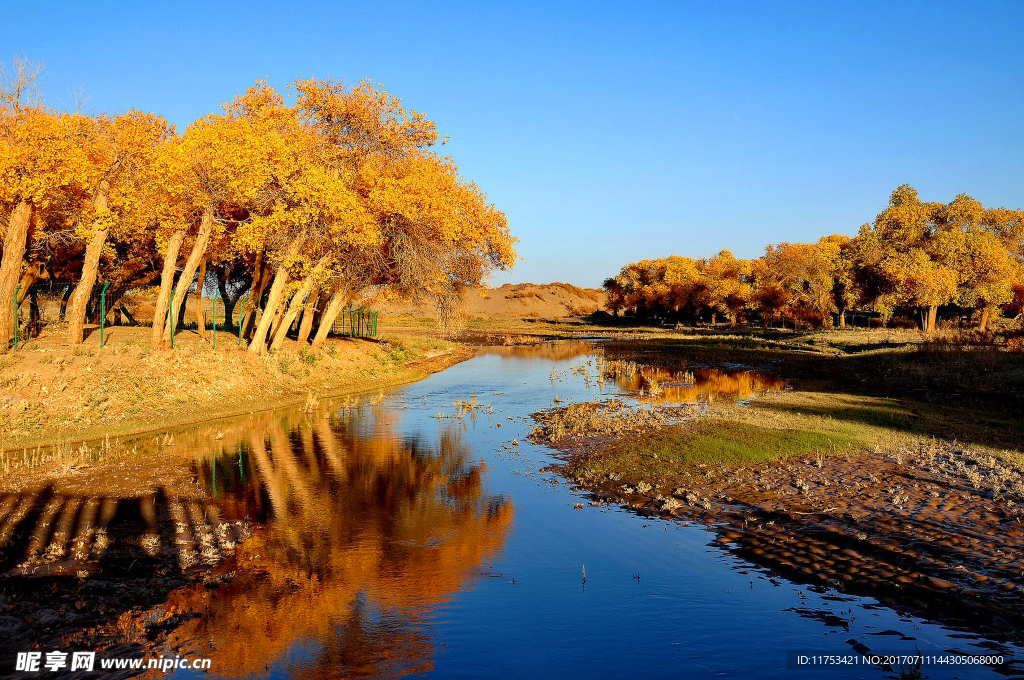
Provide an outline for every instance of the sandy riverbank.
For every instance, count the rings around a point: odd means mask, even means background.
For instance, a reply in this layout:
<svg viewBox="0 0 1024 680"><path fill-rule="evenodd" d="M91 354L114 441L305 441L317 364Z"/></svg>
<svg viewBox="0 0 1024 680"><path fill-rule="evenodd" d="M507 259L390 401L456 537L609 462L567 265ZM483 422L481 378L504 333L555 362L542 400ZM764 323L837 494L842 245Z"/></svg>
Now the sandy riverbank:
<svg viewBox="0 0 1024 680"><path fill-rule="evenodd" d="M103 348L94 332L81 347L66 346L57 332L45 333L0 359L0 451L23 453L35 447L132 435L189 423L276 408L328 395L354 394L412 382L472 356L472 351L459 344L428 336L387 335L375 340L338 338L329 340L319 353L289 341L280 351L257 357L239 348L235 337L222 332L215 350L209 340L189 332L179 334L174 351L150 350L147 328L118 328L109 331Z"/></svg>

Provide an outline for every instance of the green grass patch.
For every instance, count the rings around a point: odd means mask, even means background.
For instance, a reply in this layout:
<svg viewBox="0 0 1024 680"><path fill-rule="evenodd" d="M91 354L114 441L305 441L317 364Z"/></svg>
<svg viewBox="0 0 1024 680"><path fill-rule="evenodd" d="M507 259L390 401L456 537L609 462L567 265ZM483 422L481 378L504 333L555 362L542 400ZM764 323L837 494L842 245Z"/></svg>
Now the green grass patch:
<svg viewBox="0 0 1024 680"><path fill-rule="evenodd" d="M811 429L776 428L716 419L712 419L696 424L677 425L637 437L621 443L604 461L617 469L625 467L638 471L642 468L654 473L665 473L680 466L688 467L700 464L729 464L766 462L821 453L826 455L863 446L867 441L855 433L838 428L834 431Z"/></svg>
<svg viewBox="0 0 1024 680"><path fill-rule="evenodd" d="M815 416L828 421L835 421L852 427L863 426L918 434L923 432L920 422L920 415L894 402L887 403L884 400L842 395L813 394L813 398L802 398L803 394L797 393L792 400L774 399L755 404L755 408L766 411L774 411L783 415L788 414L807 416Z"/></svg>

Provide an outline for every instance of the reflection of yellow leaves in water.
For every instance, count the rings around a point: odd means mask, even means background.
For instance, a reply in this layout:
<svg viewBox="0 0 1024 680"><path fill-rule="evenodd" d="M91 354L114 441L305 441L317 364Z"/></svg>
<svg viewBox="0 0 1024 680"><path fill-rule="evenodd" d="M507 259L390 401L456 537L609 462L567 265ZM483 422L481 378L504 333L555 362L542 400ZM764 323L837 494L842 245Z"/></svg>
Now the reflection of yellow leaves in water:
<svg viewBox="0 0 1024 680"><path fill-rule="evenodd" d="M774 376L754 371L726 371L708 368L697 368L686 371L669 371L631 362L607 362L604 367L605 376L613 379L622 390L633 392L640 392L644 401L657 404L692 403L729 399L745 399L765 390L782 390L786 382Z"/></svg>
<svg viewBox="0 0 1024 680"><path fill-rule="evenodd" d="M234 676L264 672L268 664L279 663L296 643L316 648L291 674L373 676L396 663L407 671L424 672L432 667L433 642L422 628L431 611L458 591L483 561L501 552L515 512L511 503L483 495L480 466L468 463L470 453L455 430L447 432L432 447L397 437L391 419L368 416L332 425L326 417L287 432L280 419L250 436L242 466L218 466L224 513L253 516L270 514L269 525L239 547L232 565L233 579L214 589L197 586L176 591L160 614L193 612L202 614L177 628L168 643L185 645L193 656L211 656L216 671ZM212 471L205 462L200 475L211 484ZM246 481L234 478L249 460Z"/></svg>
<svg viewBox="0 0 1024 680"><path fill-rule="evenodd" d="M485 346L477 348L479 354L494 354L506 357L513 357L520 360L524 359L548 362L549 361L566 361L582 356L590 355L598 351L593 343L585 341L568 340L542 342L541 344L520 346Z"/></svg>

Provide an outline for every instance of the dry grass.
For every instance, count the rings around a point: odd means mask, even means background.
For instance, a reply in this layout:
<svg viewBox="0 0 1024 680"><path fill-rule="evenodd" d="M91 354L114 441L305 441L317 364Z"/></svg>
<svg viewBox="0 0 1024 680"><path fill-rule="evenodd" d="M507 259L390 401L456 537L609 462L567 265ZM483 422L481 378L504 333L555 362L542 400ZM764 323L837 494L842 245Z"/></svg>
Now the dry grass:
<svg viewBox="0 0 1024 680"><path fill-rule="evenodd" d="M545 299L543 295L536 291L525 290L527 291L515 291L506 295L507 299L516 300L524 300L535 299L543 302Z"/></svg>

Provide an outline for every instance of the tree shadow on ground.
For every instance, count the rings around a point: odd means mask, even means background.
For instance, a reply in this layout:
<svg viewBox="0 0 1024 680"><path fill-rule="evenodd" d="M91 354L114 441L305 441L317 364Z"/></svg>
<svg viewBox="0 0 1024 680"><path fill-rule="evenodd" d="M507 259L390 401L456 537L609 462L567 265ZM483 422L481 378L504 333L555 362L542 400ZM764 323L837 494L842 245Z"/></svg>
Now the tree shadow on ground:
<svg viewBox="0 0 1024 680"><path fill-rule="evenodd" d="M115 620L124 612L165 602L170 592L197 579L193 566L222 559L221 541L210 542L204 537L228 535L233 529L219 529L216 509L205 502L174 497L160 489L150 496L132 498L61 494L49 486L37 491L5 495L0 503L0 631L0 659L12 664L16 653L36 647L59 647L68 636Z"/></svg>
<svg viewBox="0 0 1024 680"><path fill-rule="evenodd" d="M893 400L888 403L874 405L843 403L791 404L767 401L758 403L757 408L770 411L826 417L838 422L855 424L888 430L898 434L953 440L1000 449L1016 448L1020 446L1017 421L985 411L956 408L928 403L917 403L906 400Z"/></svg>

